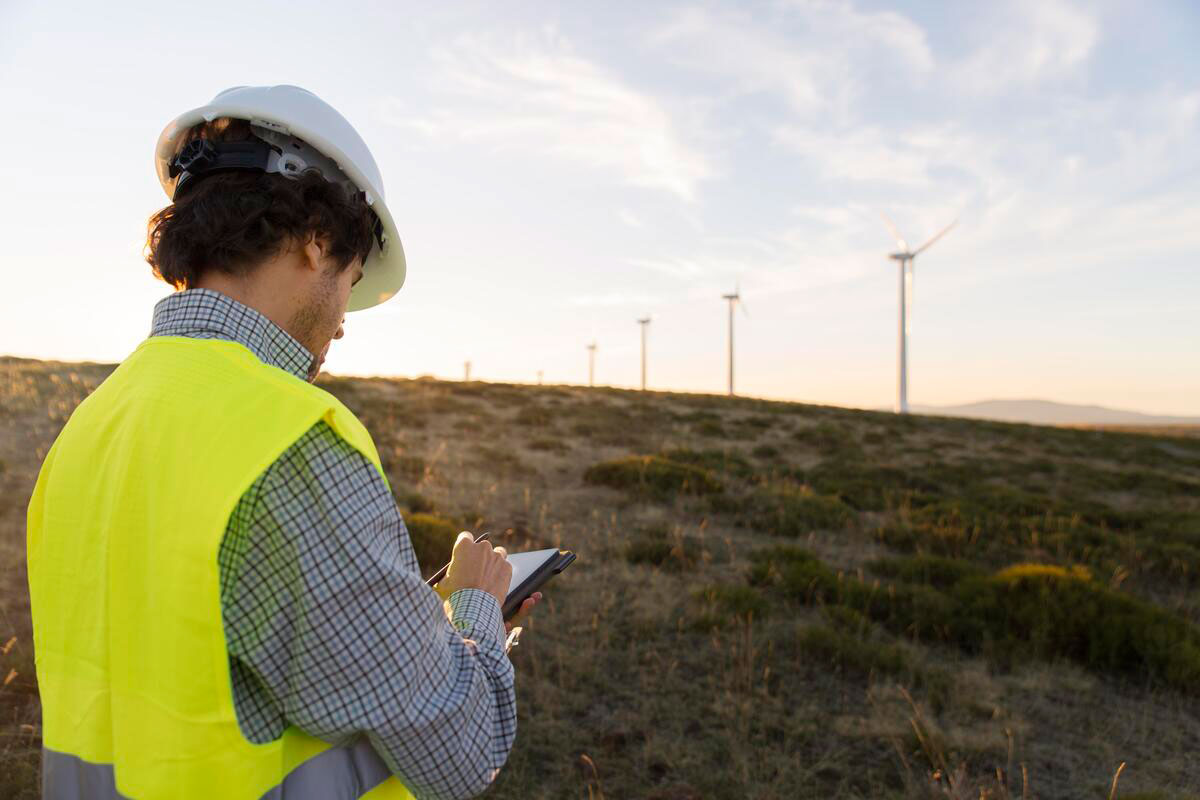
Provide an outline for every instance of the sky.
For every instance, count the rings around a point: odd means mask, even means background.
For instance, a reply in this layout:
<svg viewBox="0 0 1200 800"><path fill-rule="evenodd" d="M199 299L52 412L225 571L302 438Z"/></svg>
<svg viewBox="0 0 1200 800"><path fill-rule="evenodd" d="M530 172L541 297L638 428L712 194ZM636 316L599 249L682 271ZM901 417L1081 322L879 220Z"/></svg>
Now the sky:
<svg viewBox="0 0 1200 800"><path fill-rule="evenodd" d="M373 150L409 262L406 287L388 304L351 314L324 367L337 374L461 377L468 359L475 379L587 383L587 342L596 341L596 382L635 387L640 377L638 317L649 315L648 382L654 390L726 391L727 306L720 296L739 286L746 306L736 319L736 385L739 394L870 408L891 407L896 393L898 279L885 213L914 246L956 219L956 227L916 260L908 392L912 404L955 404L991 398L1035 398L1200 416L1200 47L1200 11L1194 3L1018 0L977 3L780 0L776 2L238 3L42 3L0 0L0 270L0 354L119 362L148 334L153 304L171 292L142 260L147 218L167 203L151 166L155 140L167 122L231 85L291 83L313 90L349 119Z"/></svg>

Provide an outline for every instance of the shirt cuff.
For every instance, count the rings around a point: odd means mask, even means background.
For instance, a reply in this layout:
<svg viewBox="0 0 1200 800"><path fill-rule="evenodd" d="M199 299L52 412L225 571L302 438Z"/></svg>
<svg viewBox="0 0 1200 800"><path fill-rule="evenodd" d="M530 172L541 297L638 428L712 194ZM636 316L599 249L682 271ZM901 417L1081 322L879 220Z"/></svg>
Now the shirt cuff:
<svg viewBox="0 0 1200 800"><path fill-rule="evenodd" d="M501 605L491 593L481 589L468 588L454 591L450 596L447 602L450 608L450 617L452 625L465 637L477 640L484 638L489 639L503 646L505 635Z"/></svg>

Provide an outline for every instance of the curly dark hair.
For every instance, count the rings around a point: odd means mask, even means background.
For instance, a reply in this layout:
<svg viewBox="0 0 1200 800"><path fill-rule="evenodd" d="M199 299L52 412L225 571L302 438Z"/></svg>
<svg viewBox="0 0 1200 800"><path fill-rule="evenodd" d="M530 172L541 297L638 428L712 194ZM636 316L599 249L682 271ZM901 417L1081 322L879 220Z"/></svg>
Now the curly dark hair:
<svg viewBox="0 0 1200 800"><path fill-rule="evenodd" d="M311 171L296 178L258 172L228 171L197 178L180 199L149 217L145 257L155 275L178 289L194 287L204 271L216 270L235 276L248 276L257 264L314 235L323 242L340 273L358 259L365 260L374 241L375 216L360 193L350 195L340 186ZM242 141L253 135L248 121L222 118L193 127L180 141L180 148L198 137L217 142Z"/></svg>

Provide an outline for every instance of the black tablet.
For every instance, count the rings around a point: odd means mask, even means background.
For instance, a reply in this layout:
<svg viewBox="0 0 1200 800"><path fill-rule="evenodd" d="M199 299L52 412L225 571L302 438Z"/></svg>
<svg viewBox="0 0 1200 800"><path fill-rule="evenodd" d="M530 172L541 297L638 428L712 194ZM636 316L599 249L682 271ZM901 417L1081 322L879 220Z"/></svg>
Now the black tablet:
<svg viewBox="0 0 1200 800"><path fill-rule="evenodd" d="M538 590L555 575L559 573L575 560L576 555L570 551L551 548L542 550L510 554L506 557L513 569L509 590L502 608L504 620L508 620L519 610L522 602Z"/></svg>

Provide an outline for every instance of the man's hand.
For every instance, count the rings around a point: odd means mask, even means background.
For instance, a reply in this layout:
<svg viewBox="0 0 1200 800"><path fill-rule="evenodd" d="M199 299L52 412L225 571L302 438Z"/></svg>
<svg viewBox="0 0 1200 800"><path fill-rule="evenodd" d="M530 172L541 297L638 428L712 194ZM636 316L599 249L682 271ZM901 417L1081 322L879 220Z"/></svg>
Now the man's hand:
<svg viewBox="0 0 1200 800"><path fill-rule="evenodd" d="M446 576L438 585L438 593L446 599L456 590L470 588L481 589L492 594L503 607L512 574L512 567L506 559L506 548L494 547L487 541L476 543L471 533L461 532L455 543L451 560ZM526 610L523 603L522 611Z"/></svg>
<svg viewBox="0 0 1200 800"><path fill-rule="evenodd" d="M515 625L523 621L526 616L542 597L541 591L534 593L523 602L520 608L510 621L505 623L505 627L506 633L510 633Z"/></svg>

